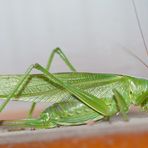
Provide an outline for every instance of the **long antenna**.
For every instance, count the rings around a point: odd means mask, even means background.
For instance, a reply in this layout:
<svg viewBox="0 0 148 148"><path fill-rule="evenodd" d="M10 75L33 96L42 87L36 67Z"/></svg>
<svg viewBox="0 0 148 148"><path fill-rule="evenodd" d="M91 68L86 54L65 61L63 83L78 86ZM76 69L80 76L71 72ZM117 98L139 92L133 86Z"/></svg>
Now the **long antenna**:
<svg viewBox="0 0 148 148"><path fill-rule="evenodd" d="M139 29L143 42L145 49L147 53L148 56L148 49L144 36L141 25L140 21L137 10L136 5L134 0L132 0L132 2L135 14L137 21Z"/></svg>
<svg viewBox="0 0 148 148"><path fill-rule="evenodd" d="M132 56L134 57L147 68L148 68L148 65L139 57L131 51L126 49L123 49Z"/></svg>
<svg viewBox="0 0 148 148"><path fill-rule="evenodd" d="M125 51L130 55L135 58L142 64L147 68L148 68L148 65L139 57L135 54L128 48L127 47L120 44L119 45L123 47L121 48L125 50L123 51Z"/></svg>

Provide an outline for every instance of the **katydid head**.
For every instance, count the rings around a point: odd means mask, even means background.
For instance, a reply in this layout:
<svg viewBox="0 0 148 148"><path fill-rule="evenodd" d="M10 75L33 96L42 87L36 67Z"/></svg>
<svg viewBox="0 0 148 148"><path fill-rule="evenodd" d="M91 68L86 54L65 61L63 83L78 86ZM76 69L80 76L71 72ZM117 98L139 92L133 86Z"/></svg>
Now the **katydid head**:
<svg viewBox="0 0 148 148"><path fill-rule="evenodd" d="M148 99L148 79L144 79L140 78L130 77L130 94L134 104L138 105L142 104L141 105L145 102L148 102L147 97ZM126 50L130 55L136 59L147 68L148 68L148 65L139 57L135 54L129 50Z"/></svg>
<svg viewBox="0 0 148 148"><path fill-rule="evenodd" d="M134 104L139 105L143 104L147 99L148 97L148 80L140 78L136 78L132 77L130 79L130 93L131 97L133 100Z"/></svg>

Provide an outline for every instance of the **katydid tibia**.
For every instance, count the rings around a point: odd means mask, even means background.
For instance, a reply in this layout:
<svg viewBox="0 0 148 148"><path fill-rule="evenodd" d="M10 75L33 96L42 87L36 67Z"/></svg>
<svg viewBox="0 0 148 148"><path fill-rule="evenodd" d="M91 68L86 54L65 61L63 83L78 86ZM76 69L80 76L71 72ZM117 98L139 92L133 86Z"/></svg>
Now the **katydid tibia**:
<svg viewBox="0 0 148 148"><path fill-rule="evenodd" d="M146 109L148 105L148 80L125 75L109 74L92 73L76 72L74 67L65 55L59 48L54 49L49 58L47 66L45 68L39 64L35 64L30 66L27 70L24 75L0 75L0 97L4 99L4 103L0 107L0 111L2 111L10 100L17 100L33 102L32 106L29 112L29 118L27 119L16 121L10 121L4 122L4 125L13 125L23 127L48 128L55 127L61 125L74 125L85 124L90 121L95 121L121 113L124 120L128 120L127 114L131 105L139 105ZM72 72L66 73L55 73L53 74L49 72L50 67L55 53L59 54L60 56ZM31 118L33 111L37 102L52 102L53 104L44 110L41 114L39 118L35 119ZM31 74L33 69L39 70L42 74Z"/></svg>

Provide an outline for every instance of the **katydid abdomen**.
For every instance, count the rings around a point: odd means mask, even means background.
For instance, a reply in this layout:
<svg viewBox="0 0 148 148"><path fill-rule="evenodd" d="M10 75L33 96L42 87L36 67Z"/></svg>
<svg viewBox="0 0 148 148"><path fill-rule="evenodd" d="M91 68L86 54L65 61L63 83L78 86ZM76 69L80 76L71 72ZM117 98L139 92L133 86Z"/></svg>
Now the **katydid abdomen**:
<svg viewBox="0 0 148 148"><path fill-rule="evenodd" d="M100 120L104 118L104 116L95 111L84 104L77 100L69 100L65 102L56 103L50 106L44 110L41 114L39 118L35 119L13 120L15 121L5 121L3 125L5 126L9 126L22 127L28 128L26 127L35 128L51 128L59 126L65 126L86 124L90 122L91 121L96 121ZM117 112L116 109L115 107L115 112Z"/></svg>

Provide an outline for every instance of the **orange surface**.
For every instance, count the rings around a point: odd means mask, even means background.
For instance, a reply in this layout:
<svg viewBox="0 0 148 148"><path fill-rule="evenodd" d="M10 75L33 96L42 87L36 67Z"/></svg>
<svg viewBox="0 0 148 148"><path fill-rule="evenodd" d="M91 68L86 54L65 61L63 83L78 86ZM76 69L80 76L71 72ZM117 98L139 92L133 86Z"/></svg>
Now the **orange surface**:
<svg viewBox="0 0 148 148"><path fill-rule="evenodd" d="M74 138L64 139L47 142L34 142L30 143L14 144L10 144L0 145L0 148L50 148L79 148L77 147L86 148L125 148L148 148L148 132L146 133L132 133L109 135L99 137L81 138Z"/></svg>

